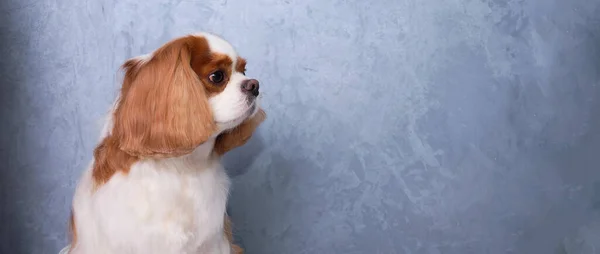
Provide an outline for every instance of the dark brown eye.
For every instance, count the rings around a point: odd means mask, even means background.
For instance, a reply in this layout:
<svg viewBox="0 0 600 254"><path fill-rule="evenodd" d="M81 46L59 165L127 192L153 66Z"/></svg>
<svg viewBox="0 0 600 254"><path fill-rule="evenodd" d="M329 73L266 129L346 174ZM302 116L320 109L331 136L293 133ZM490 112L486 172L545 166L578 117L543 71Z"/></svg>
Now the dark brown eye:
<svg viewBox="0 0 600 254"><path fill-rule="evenodd" d="M212 83L217 84L221 83L224 79L225 78L225 74L221 71L216 71L211 74L210 73L209 79Z"/></svg>

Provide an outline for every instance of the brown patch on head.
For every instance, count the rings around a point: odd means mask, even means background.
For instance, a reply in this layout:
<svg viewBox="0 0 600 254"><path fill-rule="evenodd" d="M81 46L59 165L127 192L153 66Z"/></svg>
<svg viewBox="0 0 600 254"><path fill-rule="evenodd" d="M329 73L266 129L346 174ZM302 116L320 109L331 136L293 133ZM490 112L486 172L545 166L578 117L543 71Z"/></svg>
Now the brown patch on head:
<svg viewBox="0 0 600 254"><path fill-rule="evenodd" d="M240 57L238 57L236 64L236 71L241 73L245 74L246 70L246 65L247 63L245 59Z"/></svg>
<svg viewBox="0 0 600 254"><path fill-rule="evenodd" d="M228 83L232 74L232 68L233 60L228 56L223 54L215 53L210 53L208 54L193 54L191 65L193 69L203 83L209 97L219 93L223 91ZM210 75L220 71L223 75L223 80L217 83L210 81Z"/></svg>
<svg viewBox="0 0 600 254"><path fill-rule="evenodd" d="M188 36L169 42L157 50L150 59L146 61L134 59L127 61L124 66L126 72L119 102L114 114L114 126L112 134L119 144L120 149L131 155L140 156L177 156L189 153L209 138L217 130L208 100L206 85L192 68L191 64L202 59L209 59L212 64L213 57L205 39L192 36Z"/></svg>

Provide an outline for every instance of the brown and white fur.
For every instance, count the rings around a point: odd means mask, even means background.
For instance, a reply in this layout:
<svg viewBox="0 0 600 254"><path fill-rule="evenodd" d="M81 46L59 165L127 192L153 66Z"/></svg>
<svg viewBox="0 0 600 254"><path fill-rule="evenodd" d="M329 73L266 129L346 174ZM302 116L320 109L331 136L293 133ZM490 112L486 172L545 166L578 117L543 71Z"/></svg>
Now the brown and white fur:
<svg viewBox="0 0 600 254"><path fill-rule="evenodd" d="M230 185L230 181L220 162L220 156L228 151L245 143L266 116L258 104L258 81L245 77L245 62L226 41L212 34L200 33L179 38L167 43L149 55L128 60L123 66L125 74L121 91L108 117L92 162L81 178L74 195L71 219L72 239L70 254L117 254L241 253L241 249L232 243L230 222L225 211Z"/></svg>

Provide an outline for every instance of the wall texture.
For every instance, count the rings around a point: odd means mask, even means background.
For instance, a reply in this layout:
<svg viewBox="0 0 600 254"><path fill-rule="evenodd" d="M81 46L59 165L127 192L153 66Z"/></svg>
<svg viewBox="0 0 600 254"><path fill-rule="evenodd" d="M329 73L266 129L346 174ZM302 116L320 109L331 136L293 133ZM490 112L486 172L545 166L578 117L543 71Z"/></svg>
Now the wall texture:
<svg viewBox="0 0 600 254"><path fill-rule="evenodd" d="M269 118L251 143L226 157L235 181L230 206L239 234L249 254L292 253L554 253L596 253L600 247L600 4L599 0L405 0L398 1L244 0L123 0L79 1L57 0L5 0L0 3L0 163L1 167L0 204L0 253L55 253L65 245L70 200L76 181L90 159L104 114L118 89L117 67L128 57L150 52L171 38L202 29L224 35L249 61L249 75L259 77Z"/></svg>

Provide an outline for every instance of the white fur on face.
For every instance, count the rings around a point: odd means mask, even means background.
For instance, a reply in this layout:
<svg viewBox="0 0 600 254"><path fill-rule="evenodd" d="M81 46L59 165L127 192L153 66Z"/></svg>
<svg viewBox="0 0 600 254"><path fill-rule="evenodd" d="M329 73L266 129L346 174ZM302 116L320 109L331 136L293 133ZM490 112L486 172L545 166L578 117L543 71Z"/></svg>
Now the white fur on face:
<svg viewBox="0 0 600 254"><path fill-rule="evenodd" d="M210 98L209 100L215 120L218 124L221 131L233 128L240 124L247 118L256 112L258 108L258 100L249 97L242 91L241 86L242 82L248 79L244 74L237 72L235 67L238 59L238 55L230 44L221 38L211 34L202 33L197 35L206 39L209 45L211 52L222 54L229 56L233 62L231 66L231 76L228 83L222 92Z"/></svg>
<svg viewBox="0 0 600 254"><path fill-rule="evenodd" d="M210 98L209 102L211 106L215 120L218 124L221 130L225 130L230 129L238 125L252 114L257 105L256 99L251 99L245 94L243 92L241 88L241 82L247 79L242 73L232 72L233 74L225 89L220 93Z"/></svg>

